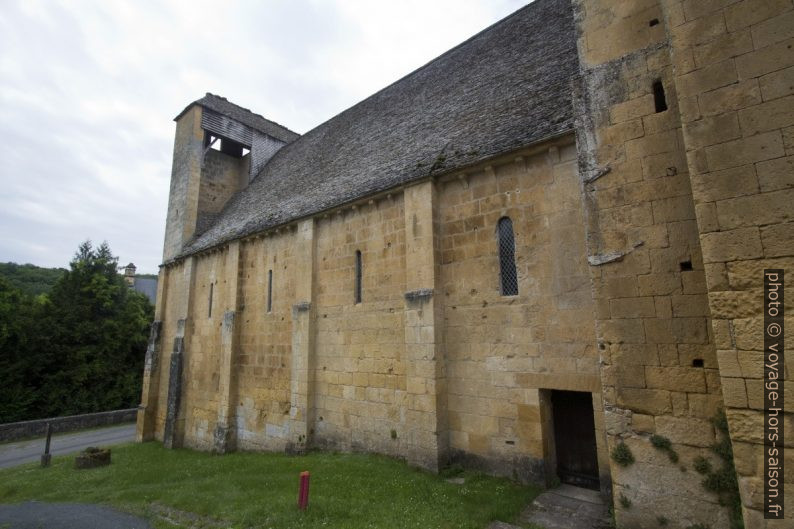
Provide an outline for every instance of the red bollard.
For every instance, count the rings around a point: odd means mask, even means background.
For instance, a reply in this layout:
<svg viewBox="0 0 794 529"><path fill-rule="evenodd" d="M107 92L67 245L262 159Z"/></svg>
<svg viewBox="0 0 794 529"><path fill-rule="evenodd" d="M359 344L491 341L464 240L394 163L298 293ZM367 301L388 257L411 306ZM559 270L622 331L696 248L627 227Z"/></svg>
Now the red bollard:
<svg viewBox="0 0 794 529"><path fill-rule="evenodd" d="M310 474L307 470L300 473L300 483L298 499L298 508L301 510L306 510L308 506L309 496L309 486Z"/></svg>

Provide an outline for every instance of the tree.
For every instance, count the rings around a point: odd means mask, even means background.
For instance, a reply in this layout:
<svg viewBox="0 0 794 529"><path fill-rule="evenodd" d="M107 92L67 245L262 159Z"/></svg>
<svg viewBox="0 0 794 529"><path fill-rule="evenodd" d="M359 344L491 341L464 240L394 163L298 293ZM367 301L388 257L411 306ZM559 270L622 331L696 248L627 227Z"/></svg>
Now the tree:
<svg viewBox="0 0 794 529"><path fill-rule="evenodd" d="M55 284L47 296L24 301L12 292L0 290L0 320L7 330L0 338L0 368L13 370L14 389L0 394L0 422L15 420L22 414L27 419L102 411L136 406L140 397L141 381L148 329L153 317L153 308L146 297L129 289L117 271L118 260L105 242L95 249L89 240L80 245L69 268ZM12 315L14 304L24 309ZM10 398L14 403L2 403Z"/></svg>
<svg viewBox="0 0 794 529"><path fill-rule="evenodd" d="M32 297L15 288L0 276L0 373L3 373L3 381L0 385L0 423L28 419L28 411L34 406L37 397L35 386L39 374L35 359L36 341L37 336L38 308Z"/></svg>

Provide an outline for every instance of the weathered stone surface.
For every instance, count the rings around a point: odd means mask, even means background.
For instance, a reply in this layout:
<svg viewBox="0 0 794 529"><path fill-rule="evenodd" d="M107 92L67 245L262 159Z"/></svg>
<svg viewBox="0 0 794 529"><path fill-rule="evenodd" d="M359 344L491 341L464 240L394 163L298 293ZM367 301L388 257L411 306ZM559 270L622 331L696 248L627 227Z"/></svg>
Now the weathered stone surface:
<svg viewBox="0 0 794 529"><path fill-rule="evenodd" d="M730 408L726 411L729 421L729 426L731 438L740 441L755 443L759 443L763 441L764 430L763 423L763 413L759 411L755 411L738 408Z"/></svg>
<svg viewBox="0 0 794 529"><path fill-rule="evenodd" d="M631 426L634 431L642 433L651 433L655 432L654 415L647 415L638 413L634 413L632 416Z"/></svg>
<svg viewBox="0 0 794 529"><path fill-rule="evenodd" d="M728 231L703 234L701 241L703 248L703 257L705 263L724 262L757 258L763 256L763 248L761 242L759 229L755 226Z"/></svg>
<svg viewBox="0 0 794 529"><path fill-rule="evenodd" d="M761 229L761 239L764 250L765 257L775 257L790 256L794 251L794 222L788 222L786 223L765 227Z"/></svg>
<svg viewBox="0 0 794 529"><path fill-rule="evenodd" d="M617 395L617 404L622 407L628 408L636 412L648 414L656 416L672 412L672 406L669 392L661 390L632 388L619 388Z"/></svg>
<svg viewBox="0 0 794 529"><path fill-rule="evenodd" d="M166 418L163 437L165 446L169 448L177 447L179 443L176 423L181 402L182 388L182 379L184 348L184 338L177 335L174 339L174 349L171 354L168 384L168 395L166 413ZM179 326L184 329L184 319Z"/></svg>
<svg viewBox="0 0 794 529"><path fill-rule="evenodd" d="M608 507L598 492L566 485L562 485L552 490L547 491L538 496L532 503L521 515L521 521L541 526L547 529L565 529L573 526L583 529L605 529L609 524Z"/></svg>
<svg viewBox="0 0 794 529"><path fill-rule="evenodd" d="M714 429L709 420L690 418L661 416L656 418L656 430L658 434L669 438L678 442L694 446L707 447L714 443L715 439Z"/></svg>
<svg viewBox="0 0 794 529"><path fill-rule="evenodd" d="M709 298L711 313L715 318L727 319L731 319L751 317L761 313L761 298L753 292L743 291L721 291L710 293Z"/></svg>
<svg viewBox="0 0 794 529"><path fill-rule="evenodd" d="M706 385L704 375L701 369L693 368L669 367L645 367L645 379L648 388L657 389L665 389L675 391L701 393L705 393L706 389Z"/></svg>

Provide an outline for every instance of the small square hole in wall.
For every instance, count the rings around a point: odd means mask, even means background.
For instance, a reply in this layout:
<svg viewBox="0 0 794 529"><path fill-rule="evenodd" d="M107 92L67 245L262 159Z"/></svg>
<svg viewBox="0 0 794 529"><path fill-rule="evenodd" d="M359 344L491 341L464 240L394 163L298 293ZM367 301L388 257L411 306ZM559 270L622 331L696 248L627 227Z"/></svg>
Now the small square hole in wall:
<svg viewBox="0 0 794 529"><path fill-rule="evenodd" d="M659 24L659 19L655 18L649 21L649 26L651 27L655 26Z"/></svg>
<svg viewBox="0 0 794 529"><path fill-rule="evenodd" d="M704 363L703 359L695 358L697 359L693 359L692 363L692 367L698 368L702 368L704 367Z"/></svg>
<svg viewBox="0 0 794 529"><path fill-rule="evenodd" d="M689 260L680 263L680 270L683 271L692 271L693 269L692 262Z"/></svg>

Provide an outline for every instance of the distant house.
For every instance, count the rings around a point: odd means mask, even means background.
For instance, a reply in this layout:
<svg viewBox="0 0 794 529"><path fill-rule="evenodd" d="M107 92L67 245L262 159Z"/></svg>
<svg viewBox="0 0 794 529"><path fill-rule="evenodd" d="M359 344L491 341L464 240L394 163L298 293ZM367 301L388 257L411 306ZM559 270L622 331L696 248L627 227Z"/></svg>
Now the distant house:
<svg viewBox="0 0 794 529"><path fill-rule="evenodd" d="M156 301L158 278L136 277L136 267L133 263L129 263L124 269L125 283L136 291L146 296L153 305Z"/></svg>

